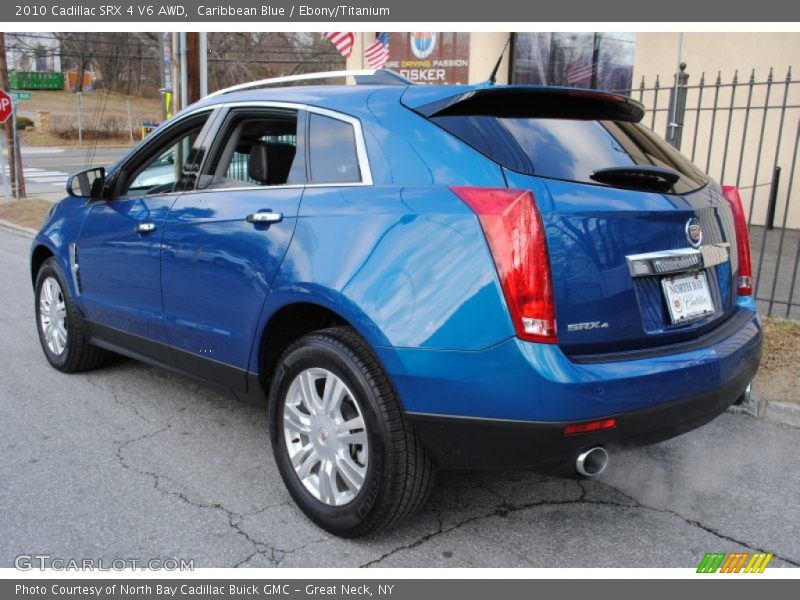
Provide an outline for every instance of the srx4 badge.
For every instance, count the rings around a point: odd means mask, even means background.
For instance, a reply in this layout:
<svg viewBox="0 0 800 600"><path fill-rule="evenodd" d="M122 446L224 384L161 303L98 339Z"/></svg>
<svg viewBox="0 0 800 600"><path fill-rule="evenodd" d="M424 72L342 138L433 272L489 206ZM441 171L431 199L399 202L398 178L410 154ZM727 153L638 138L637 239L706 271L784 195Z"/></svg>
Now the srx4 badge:
<svg viewBox="0 0 800 600"><path fill-rule="evenodd" d="M605 329L609 327L609 322L604 322L595 321L593 322L587 322L568 324L567 329L568 332L580 331L584 331L596 329Z"/></svg>

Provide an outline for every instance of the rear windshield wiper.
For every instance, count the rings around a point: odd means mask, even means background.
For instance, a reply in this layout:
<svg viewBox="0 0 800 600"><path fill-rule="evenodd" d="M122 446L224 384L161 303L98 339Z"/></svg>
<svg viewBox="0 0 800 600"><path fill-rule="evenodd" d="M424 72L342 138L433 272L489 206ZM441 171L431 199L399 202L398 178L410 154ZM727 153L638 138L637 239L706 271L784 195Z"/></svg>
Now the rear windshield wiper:
<svg viewBox="0 0 800 600"><path fill-rule="evenodd" d="M630 165L598 169L592 173L591 178L598 182L620 187L661 191L668 191L681 177L678 172L670 168L648 165Z"/></svg>

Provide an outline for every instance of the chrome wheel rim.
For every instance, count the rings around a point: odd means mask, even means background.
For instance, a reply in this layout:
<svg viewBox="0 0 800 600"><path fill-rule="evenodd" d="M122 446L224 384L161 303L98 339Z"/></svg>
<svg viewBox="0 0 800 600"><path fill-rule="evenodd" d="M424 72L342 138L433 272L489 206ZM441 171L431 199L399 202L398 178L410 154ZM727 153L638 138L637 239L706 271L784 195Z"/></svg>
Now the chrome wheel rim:
<svg viewBox="0 0 800 600"><path fill-rule="evenodd" d="M358 401L341 378L330 371L320 368L309 368L297 375L288 388L283 410L283 432L288 455L295 473L306 490L318 500L330 506L342 506L352 501L362 489L366 478L368 455L367 431Z"/></svg>
<svg viewBox="0 0 800 600"><path fill-rule="evenodd" d="M67 343L66 312L65 299L58 281L52 276L46 278L41 287L39 297L39 324L45 343L52 354L60 355L64 352Z"/></svg>

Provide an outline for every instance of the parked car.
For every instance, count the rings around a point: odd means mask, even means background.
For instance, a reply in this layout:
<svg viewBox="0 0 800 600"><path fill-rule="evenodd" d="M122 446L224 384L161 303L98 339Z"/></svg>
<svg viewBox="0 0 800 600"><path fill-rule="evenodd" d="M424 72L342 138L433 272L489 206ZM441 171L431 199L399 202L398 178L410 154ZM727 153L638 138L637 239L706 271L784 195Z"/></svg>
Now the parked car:
<svg viewBox="0 0 800 600"><path fill-rule="evenodd" d="M379 71L351 86L265 87L263 81L212 94L163 124L109 172L89 169L70 178L67 197L55 206L33 242L31 264L39 338L49 364L67 374L99 367L109 350L158 365L266 404L273 453L287 490L310 519L333 534L354 538L407 519L426 502L437 468L531 467L595 476L606 468L608 445L659 441L700 426L746 395L760 359L762 331L752 293L748 235L738 191L718 184L641 123L643 107L629 98L601 91L535 86L414 86ZM160 176L150 187L137 184L154 168Z"/></svg>

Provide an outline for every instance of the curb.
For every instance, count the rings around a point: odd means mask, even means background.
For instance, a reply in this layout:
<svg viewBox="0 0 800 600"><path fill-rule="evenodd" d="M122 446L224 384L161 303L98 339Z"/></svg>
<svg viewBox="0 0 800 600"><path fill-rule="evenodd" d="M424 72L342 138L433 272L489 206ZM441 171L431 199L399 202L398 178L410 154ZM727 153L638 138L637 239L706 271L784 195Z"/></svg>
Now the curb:
<svg viewBox="0 0 800 600"><path fill-rule="evenodd" d="M800 405L793 403L769 400L751 395L750 400L745 403L731 405L726 412L733 414L744 414L753 418L774 423L788 425L793 427L800 428Z"/></svg>
<svg viewBox="0 0 800 600"><path fill-rule="evenodd" d="M784 424L794 427L800 428L800 405L785 402L775 401L764 402L763 411L761 416L765 420L772 422Z"/></svg>
<svg viewBox="0 0 800 600"><path fill-rule="evenodd" d="M25 227L20 226L6 220L0 219L0 230L4 231L24 237L26 237L31 239L35 237L37 231L31 228Z"/></svg>
<svg viewBox="0 0 800 600"><path fill-rule="evenodd" d="M734 404L727 408L727 412L735 414L745 414L751 417L756 418L763 417L764 406L766 405L766 401L762 402L759 398L751 394L749 400L740 404Z"/></svg>

